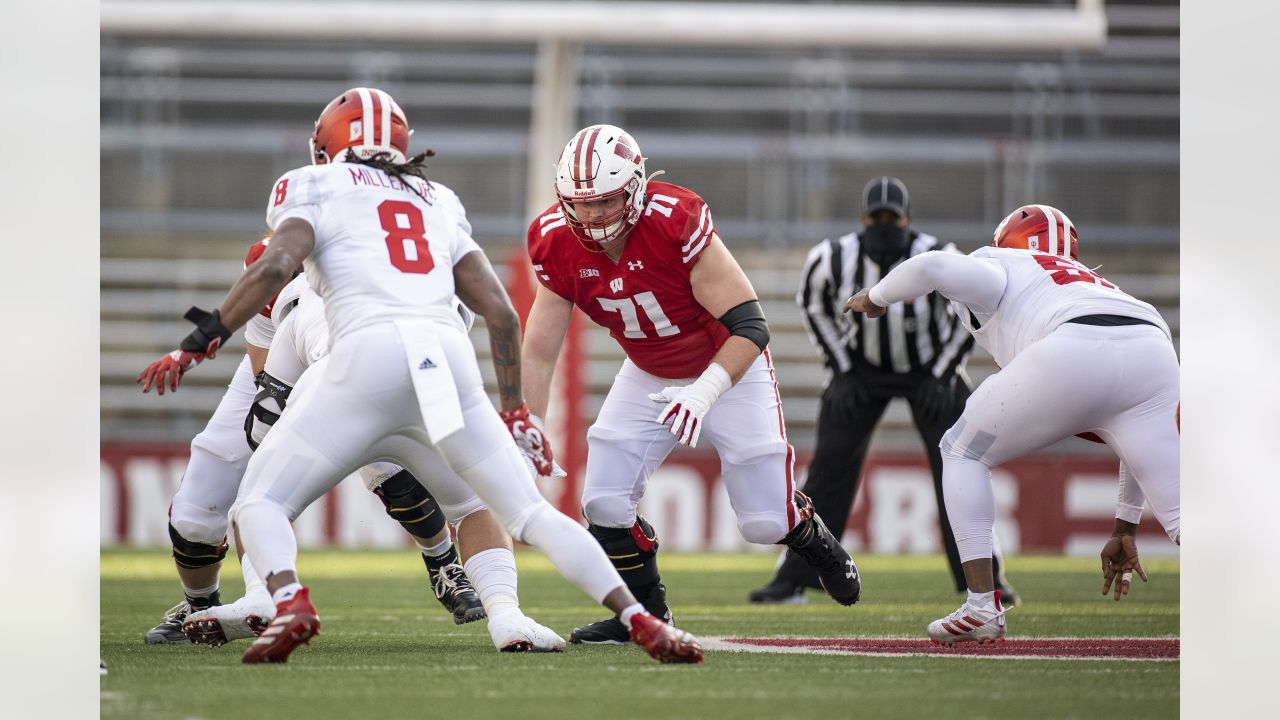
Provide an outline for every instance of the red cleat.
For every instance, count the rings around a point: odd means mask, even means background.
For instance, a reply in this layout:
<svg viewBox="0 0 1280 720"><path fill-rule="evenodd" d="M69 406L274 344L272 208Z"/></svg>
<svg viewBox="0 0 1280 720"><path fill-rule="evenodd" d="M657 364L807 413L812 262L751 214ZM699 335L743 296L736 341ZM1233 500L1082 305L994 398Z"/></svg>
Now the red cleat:
<svg viewBox="0 0 1280 720"><path fill-rule="evenodd" d="M663 663L701 663L703 659L703 651L697 639L689 633L675 627L648 613L641 613L632 617L630 636L635 643L645 649L651 657Z"/></svg>
<svg viewBox="0 0 1280 720"><path fill-rule="evenodd" d="M294 597L277 605L275 618L245 652L242 658L242 663L285 663L292 651L302 644L309 644L310 638L318 634L319 622L317 611L309 599L309 588L303 587Z"/></svg>

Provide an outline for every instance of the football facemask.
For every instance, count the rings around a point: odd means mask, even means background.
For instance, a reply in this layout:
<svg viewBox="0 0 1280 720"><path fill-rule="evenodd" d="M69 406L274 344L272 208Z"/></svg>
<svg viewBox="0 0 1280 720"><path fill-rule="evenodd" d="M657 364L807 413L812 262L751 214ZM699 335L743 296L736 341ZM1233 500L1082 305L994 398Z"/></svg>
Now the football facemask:
<svg viewBox="0 0 1280 720"><path fill-rule="evenodd" d="M585 248L600 253L622 238L639 219L643 205L647 183L644 167L644 159L635 141L621 129L611 125L593 125L579 131L566 146L557 164L555 183L556 194L568 226ZM621 196L624 201L619 209L603 217L588 219L579 217L573 203L607 201Z"/></svg>

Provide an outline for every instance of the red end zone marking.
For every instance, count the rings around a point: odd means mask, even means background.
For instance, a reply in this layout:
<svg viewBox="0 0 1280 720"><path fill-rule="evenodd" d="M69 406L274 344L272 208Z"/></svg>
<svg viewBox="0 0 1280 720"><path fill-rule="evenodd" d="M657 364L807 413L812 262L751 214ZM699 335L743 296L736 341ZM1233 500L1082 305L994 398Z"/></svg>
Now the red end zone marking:
<svg viewBox="0 0 1280 720"><path fill-rule="evenodd" d="M860 638L771 638L724 637L703 645L713 649L733 650L753 652L772 652L874 655L933 655L944 656L1106 660L1178 660L1180 656L1180 640L1176 638L1046 638L1011 639L995 644L958 643L950 646L936 645L925 639Z"/></svg>

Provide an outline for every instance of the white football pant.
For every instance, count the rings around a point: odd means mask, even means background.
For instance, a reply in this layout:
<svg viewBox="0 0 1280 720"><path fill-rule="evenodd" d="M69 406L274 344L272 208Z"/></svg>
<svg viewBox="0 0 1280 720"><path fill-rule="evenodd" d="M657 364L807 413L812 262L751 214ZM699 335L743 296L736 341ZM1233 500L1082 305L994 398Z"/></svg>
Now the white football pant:
<svg viewBox="0 0 1280 720"><path fill-rule="evenodd" d="M962 562L991 556L994 500L990 484L990 469L1081 432L1094 432L1108 443L1137 481L1158 521L1175 542L1180 536L1180 437L1174 417L1179 400L1179 366L1173 347L1162 331L1147 325L1105 327L1065 323L1018 355L1003 369L986 379L969 398L963 415L941 440L945 502Z"/></svg>
<svg viewBox="0 0 1280 720"><path fill-rule="evenodd" d="M794 452L787 442L776 380L768 350L756 359L741 380L715 402L704 419L698 444L715 446L721 460L723 480L743 538L755 544L775 544L784 538L797 523L797 512L792 499ZM617 528L631 527L636 520L636 509L650 477L677 444L670 428L655 421L664 406L649 399L648 395L671 385L684 385L691 381L662 379L645 372L627 358L618 373L595 422L589 430L587 470L582 497L584 516L595 525Z"/></svg>

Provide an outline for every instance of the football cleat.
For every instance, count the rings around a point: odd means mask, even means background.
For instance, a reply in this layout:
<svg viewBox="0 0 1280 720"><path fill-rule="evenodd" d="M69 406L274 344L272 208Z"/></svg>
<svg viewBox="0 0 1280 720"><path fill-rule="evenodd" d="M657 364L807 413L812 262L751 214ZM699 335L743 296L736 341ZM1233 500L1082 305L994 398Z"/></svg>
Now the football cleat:
<svg viewBox="0 0 1280 720"><path fill-rule="evenodd" d="M191 613L191 606L185 599L167 611L160 623L145 634L144 638L145 644L187 644L191 642L183 632L182 625L187 616Z"/></svg>
<svg viewBox="0 0 1280 720"><path fill-rule="evenodd" d="M624 644L631 641L631 634L617 617L612 617L605 620L599 621L586 626L574 628L571 633L570 642L576 644Z"/></svg>
<svg viewBox="0 0 1280 720"><path fill-rule="evenodd" d="M801 497L808 505L809 517L794 529L783 542L818 572L819 581L825 591L838 603L847 606L858 602L860 595L860 574L852 558L826 526L819 515L811 511L812 503L797 490L796 495Z"/></svg>
<svg viewBox="0 0 1280 720"><path fill-rule="evenodd" d="M967 602L948 616L931 622L926 630L932 642L940 644L951 644L959 642L975 642L982 644L1003 640L1006 634L1005 611L1001 603L1000 591L996 590L994 596L994 605L988 609L971 605Z"/></svg>
<svg viewBox="0 0 1280 720"><path fill-rule="evenodd" d="M571 633L570 642L576 644L623 644L631 642L631 634L616 616L586 626L575 628ZM673 617L666 601L666 586L660 583L653 586L641 600L646 611L668 624L674 625Z"/></svg>
<svg viewBox="0 0 1280 720"><path fill-rule="evenodd" d="M703 651L697 639L689 633L675 627L648 613L638 613L632 617L630 636L635 643L645 649L651 657L663 663L701 663L703 659Z"/></svg>
<svg viewBox="0 0 1280 720"><path fill-rule="evenodd" d="M258 637L275 616L276 610L270 601L270 596L263 591L243 597L231 604L221 605L190 613L182 624L182 631L191 642L218 647L230 641Z"/></svg>
<svg viewBox="0 0 1280 720"><path fill-rule="evenodd" d="M513 612L489 619L488 628L495 647L502 652L563 652L566 642L555 632L518 612Z"/></svg>
<svg viewBox="0 0 1280 720"><path fill-rule="evenodd" d="M802 604L807 603L804 586L782 578L775 578L772 582L763 587L755 589L749 592L748 598L750 603L771 604Z"/></svg>
<svg viewBox="0 0 1280 720"><path fill-rule="evenodd" d="M456 562L438 568L428 567L429 576L435 596L446 609L453 614L454 624L463 624L486 618L486 612L481 601L478 597L470 580L462 566Z"/></svg>
<svg viewBox="0 0 1280 720"><path fill-rule="evenodd" d="M275 617L261 634L249 647L242 656L242 662L247 664L260 663L285 663L294 649L303 644L308 644L312 637L319 634L319 619L316 609L309 599L309 588L304 587L291 598L277 605Z"/></svg>

